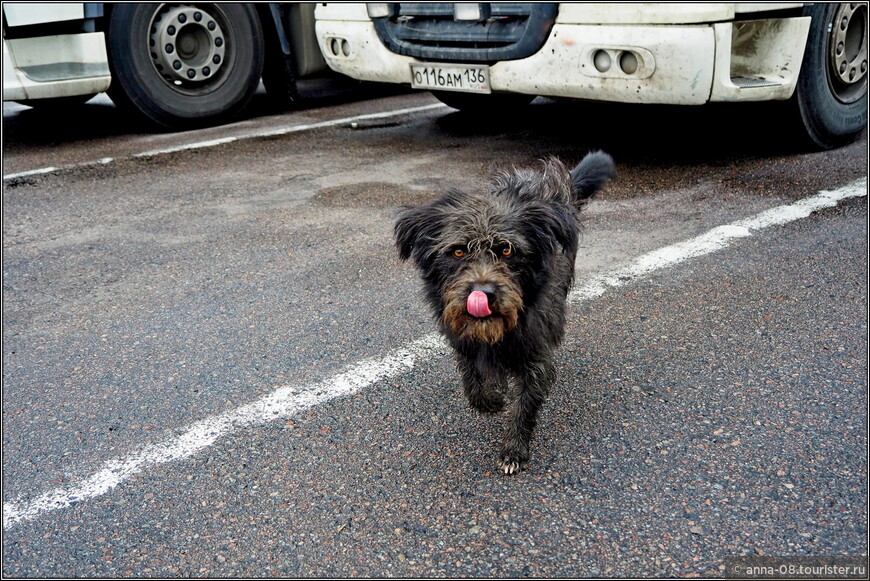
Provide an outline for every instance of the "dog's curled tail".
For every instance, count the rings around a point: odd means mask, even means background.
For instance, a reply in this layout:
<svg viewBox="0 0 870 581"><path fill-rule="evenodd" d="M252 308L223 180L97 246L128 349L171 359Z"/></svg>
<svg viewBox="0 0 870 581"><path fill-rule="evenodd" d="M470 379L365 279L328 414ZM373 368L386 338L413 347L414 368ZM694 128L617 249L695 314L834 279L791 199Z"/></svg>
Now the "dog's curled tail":
<svg viewBox="0 0 870 581"><path fill-rule="evenodd" d="M579 209L586 205L593 195L601 189L607 181L615 177L615 165L611 156L601 150L588 153L578 165L570 172L572 183L572 203Z"/></svg>

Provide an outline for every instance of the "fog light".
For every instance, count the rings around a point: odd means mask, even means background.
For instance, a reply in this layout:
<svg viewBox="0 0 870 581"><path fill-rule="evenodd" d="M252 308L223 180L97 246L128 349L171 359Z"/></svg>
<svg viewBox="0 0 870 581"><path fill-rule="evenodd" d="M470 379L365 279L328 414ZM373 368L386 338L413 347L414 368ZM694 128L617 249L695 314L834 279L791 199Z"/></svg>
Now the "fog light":
<svg viewBox="0 0 870 581"><path fill-rule="evenodd" d="M332 38L330 42L330 49L331 51L334 56L338 56L340 53L340 43L339 39L335 38Z"/></svg>
<svg viewBox="0 0 870 581"><path fill-rule="evenodd" d="M397 12L395 4L391 3L366 3L368 17L372 19L378 18L391 17Z"/></svg>
<svg viewBox="0 0 870 581"><path fill-rule="evenodd" d="M593 62L595 67L598 71L603 73L608 71L610 69L612 62L609 53L603 50L597 50L593 56Z"/></svg>
<svg viewBox="0 0 870 581"><path fill-rule="evenodd" d="M623 73L631 75L638 71L638 61L637 57L634 53L626 51L622 53L619 59L619 65Z"/></svg>
<svg viewBox="0 0 870 581"><path fill-rule="evenodd" d="M350 55L350 46L348 41L343 39L341 42L341 49L342 53L345 57L349 57Z"/></svg>
<svg viewBox="0 0 870 581"><path fill-rule="evenodd" d="M489 4L466 3L456 3L453 5L454 19L457 21L468 21L477 22L487 20L490 16L490 8Z"/></svg>

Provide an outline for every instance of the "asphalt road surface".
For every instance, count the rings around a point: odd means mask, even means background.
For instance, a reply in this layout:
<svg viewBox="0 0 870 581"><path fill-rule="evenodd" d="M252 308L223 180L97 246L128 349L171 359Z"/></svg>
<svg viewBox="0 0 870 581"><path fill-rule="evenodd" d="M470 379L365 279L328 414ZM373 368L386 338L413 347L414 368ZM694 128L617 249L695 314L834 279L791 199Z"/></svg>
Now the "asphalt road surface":
<svg viewBox="0 0 870 581"><path fill-rule="evenodd" d="M99 100L74 113L48 114L11 106L4 109L3 266L3 575L7 577L272 576L721 577L727 556L867 556L867 139L829 153L796 153L764 107L675 108L595 105L541 100L517 114L472 120L440 105L428 94L358 93L344 89L312 95L298 110L280 114L256 108L237 124L177 134L148 132ZM528 471L507 478L494 470L503 417L479 417L464 402L450 355L436 336L412 267L399 262L390 234L398 207L425 201L447 188L477 188L491 167L556 155L571 164L598 147L614 155L619 176L587 210L565 342L558 355L559 382L543 410Z"/></svg>

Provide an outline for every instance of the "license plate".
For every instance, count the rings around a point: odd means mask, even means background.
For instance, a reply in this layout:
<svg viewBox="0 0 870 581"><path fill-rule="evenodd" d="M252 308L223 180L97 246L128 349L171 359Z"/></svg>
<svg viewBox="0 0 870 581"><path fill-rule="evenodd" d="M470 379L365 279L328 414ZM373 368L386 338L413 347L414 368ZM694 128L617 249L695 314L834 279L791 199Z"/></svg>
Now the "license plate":
<svg viewBox="0 0 870 581"><path fill-rule="evenodd" d="M485 94L491 93L489 77L489 67L485 65L420 64L419 64L411 64L411 88L419 89L466 92Z"/></svg>

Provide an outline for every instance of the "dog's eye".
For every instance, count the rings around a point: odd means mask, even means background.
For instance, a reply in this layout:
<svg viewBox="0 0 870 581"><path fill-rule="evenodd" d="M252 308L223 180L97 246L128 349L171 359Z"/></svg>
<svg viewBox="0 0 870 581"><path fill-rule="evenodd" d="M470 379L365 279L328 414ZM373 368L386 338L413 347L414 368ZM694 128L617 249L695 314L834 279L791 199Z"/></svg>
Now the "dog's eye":
<svg viewBox="0 0 870 581"><path fill-rule="evenodd" d="M512 250L511 246L507 245L506 245L502 247L501 252L502 256L507 257L511 256L512 254Z"/></svg>
<svg viewBox="0 0 870 581"><path fill-rule="evenodd" d="M466 252L463 248L457 248L453 250L453 255L458 258L461 258L465 256Z"/></svg>

